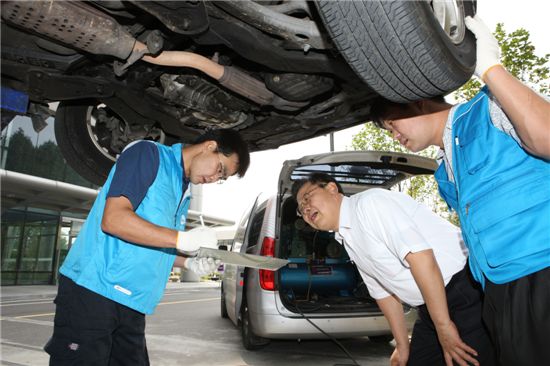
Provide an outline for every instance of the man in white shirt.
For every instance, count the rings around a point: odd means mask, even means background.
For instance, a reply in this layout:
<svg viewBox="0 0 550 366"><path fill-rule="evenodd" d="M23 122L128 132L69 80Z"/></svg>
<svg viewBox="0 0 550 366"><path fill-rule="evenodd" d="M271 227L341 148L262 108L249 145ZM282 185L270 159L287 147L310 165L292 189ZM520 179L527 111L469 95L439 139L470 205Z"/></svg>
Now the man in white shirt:
<svg viewBox="0 0 550 366"><path fill-rule="evenodd" d="M481 290L475 286L466 265L468 255L463 243L460 230L405 194L381 189L371 189L350 197L344 196L341 186L329 175L317 173L304 180L296 182L293 188L293 194L298 203L298 209L305 221L315 229L336 232L335 236L345 247L350 257L355 263L369 291L387 318L396 342L396 348L390 359L392 365L453 365L453 360L460 365L493 365L495 356L492 345L482 322ZM403 313L402 302L418 308L419 317L414 327L410 345Z"/></svg>

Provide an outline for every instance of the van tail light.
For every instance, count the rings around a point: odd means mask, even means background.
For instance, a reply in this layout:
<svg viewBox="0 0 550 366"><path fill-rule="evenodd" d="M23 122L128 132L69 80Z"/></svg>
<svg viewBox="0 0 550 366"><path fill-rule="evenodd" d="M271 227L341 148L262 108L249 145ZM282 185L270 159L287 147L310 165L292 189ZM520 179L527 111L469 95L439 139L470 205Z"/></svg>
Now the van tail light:
<svg viewBox="0 0 550 366"><path fill-rule="evenodd" d="M260 269L259 271L260 285L262 289L266 290L273 291L275 287L274 284L274 280L275 272L273 271ZM274 257L275 247L275 239L270 237L264 237L260 254L264 256Z"/></svg>

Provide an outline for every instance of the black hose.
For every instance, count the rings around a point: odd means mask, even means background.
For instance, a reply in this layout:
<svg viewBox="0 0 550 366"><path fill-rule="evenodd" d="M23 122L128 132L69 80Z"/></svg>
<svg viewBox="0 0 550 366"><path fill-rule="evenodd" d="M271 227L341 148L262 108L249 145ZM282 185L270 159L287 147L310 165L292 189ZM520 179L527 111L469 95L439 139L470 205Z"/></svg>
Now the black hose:
<svg viewBox="0 0 550 366"><path fill-rule="evenodd" d="M297 310L302 317L318 330L323 334L326 336L336 344L353 362L352 366L361 366L353 357L349 352L336 338L331 335L327 333L314 323L307 317L304 314L300 309L296 301L294 301L294 305ZM348 364L336 364L333 366L348 366ZM293 297L295 300L295 293ZM293 289L291 291L294 293Z"/></svg>

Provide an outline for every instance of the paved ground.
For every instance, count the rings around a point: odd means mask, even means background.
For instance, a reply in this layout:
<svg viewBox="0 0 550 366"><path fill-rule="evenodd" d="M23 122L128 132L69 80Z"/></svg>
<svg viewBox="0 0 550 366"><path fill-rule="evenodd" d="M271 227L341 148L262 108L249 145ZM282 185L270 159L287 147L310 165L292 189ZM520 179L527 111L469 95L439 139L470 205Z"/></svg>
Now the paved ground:
<svg viewBox="0 0 550 366"><path fill-rule="evenodd" d="M219 312L219 284L214 282L204 283L169 283L164 297L155 314L148 317L146 335L151 364L155 366L183 365L210 366L216 365L227 366L241 366L245 365L264 366L288 365L293 366L330 366L338 364L354 365L352 361L331 341L273 341L266 347L257 351L247 351L242 347L239 330L227 319L221 319ZM52 332L54 307L52 300L56 293L56 286L18 286L16 287L2 287L1 292L1 346L0 365L13 366L26 366L47 365L49 359L42 348ZM387 366L392 349L391 345L371 343L367 338L343 339L342 343L358 362L362 366Z"/></svg>
<svg viewBox="0 0 550 366"><path fill-rule="evenodd" d="M53 285L36 285L34 286L0 286L0 298L1 302L26 299L24 300L47 298L54 298L57 292L57 286ZM217 282L168 282L166 286L166 291L169 292L188 289L209 288L219 288L220 284Z"/></svg>

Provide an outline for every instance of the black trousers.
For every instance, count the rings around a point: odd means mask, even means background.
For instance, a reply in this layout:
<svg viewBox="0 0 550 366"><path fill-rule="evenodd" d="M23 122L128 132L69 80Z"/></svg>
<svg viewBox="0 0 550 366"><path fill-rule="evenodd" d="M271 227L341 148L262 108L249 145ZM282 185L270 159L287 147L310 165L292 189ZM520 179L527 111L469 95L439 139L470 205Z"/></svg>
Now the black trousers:
<svg viewBox="0 0 550 366"><path fill-rule="evenodd" d="M477 359L481 366L489 366L496 365L496 354L490 338L482 320L482 303L483 293L479 285L473 280L467 264L464 269L454 275L446 287L446 293L450 317L458 329L461 339L468 345L477 351L478 355ZM425 304L418 308L418 318L413 329L411 340L408 366L434 366L445 365L444 355L438 339L436 330Z"/></svg>
<svg viewBox="0 0 550 366"><path fill-rule="evenodd" d="M55 300L56 306L53 335L43 349L50 355L50 365L107 366L121 366L125 365L148 366L149 362L145 340L145 315L102 296L76 284L70 279L61 275L59 280L58 293Z"/></svg>
<svg viewBox="0 0 550 366"><path fill-rule="evenodd" d="M550 365L550 267L505 284L498 285L487 281L485 288L485 301L483 311L483 318L489 330L497 351L498 359L502 366L535 365Z"/></svg>

